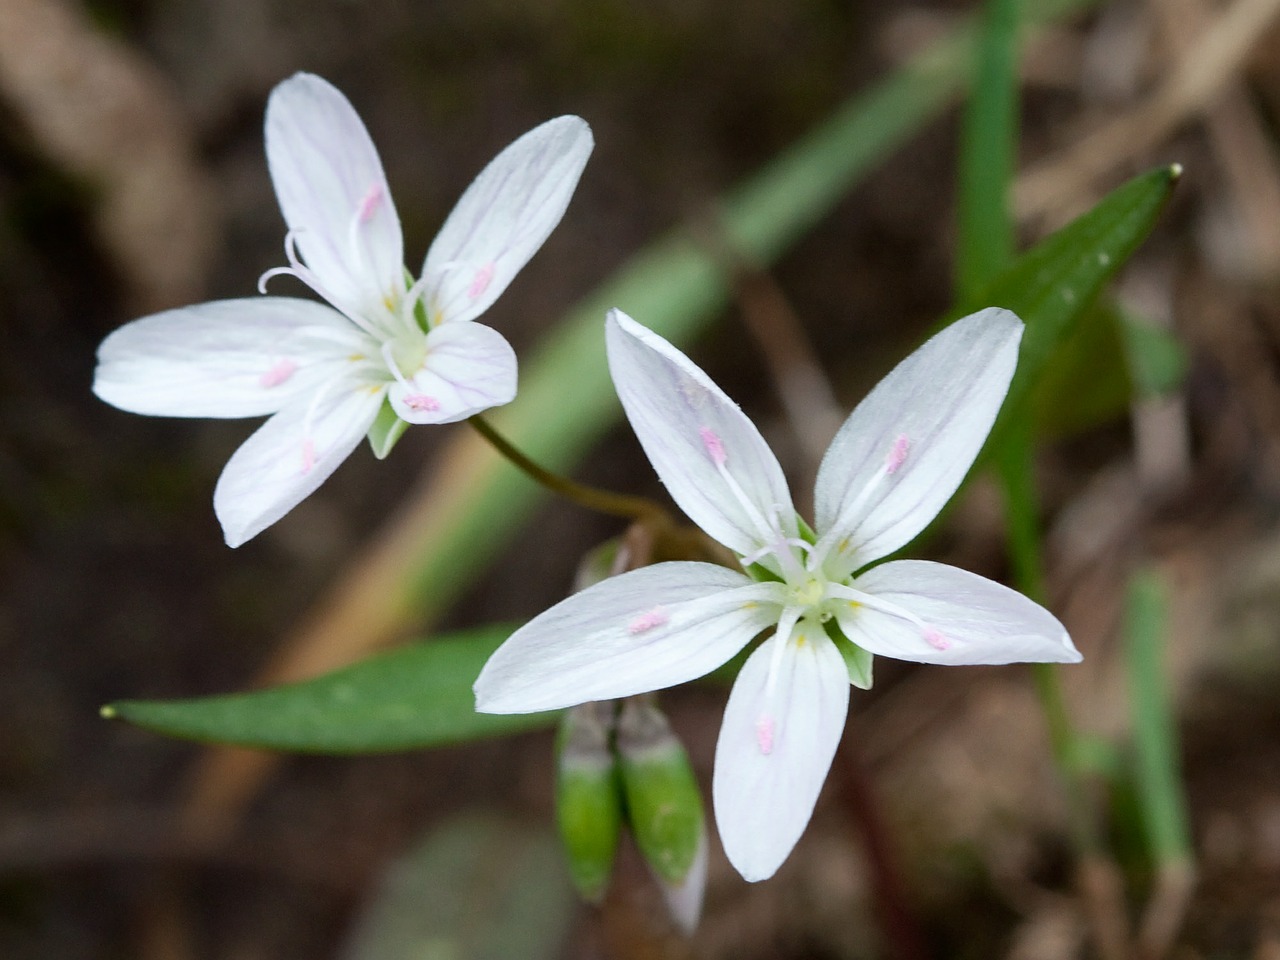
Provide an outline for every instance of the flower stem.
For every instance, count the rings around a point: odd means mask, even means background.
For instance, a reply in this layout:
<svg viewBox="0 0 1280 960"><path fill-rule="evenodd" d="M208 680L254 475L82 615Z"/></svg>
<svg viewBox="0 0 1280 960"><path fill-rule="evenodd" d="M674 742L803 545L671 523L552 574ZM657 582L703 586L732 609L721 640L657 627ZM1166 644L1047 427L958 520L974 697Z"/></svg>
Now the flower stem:
<svg viewBox="0 0 1280 960"><path fill-rule="evenodd" d="M614 493L577 482L547 469L534 461L516 447L481 416L472 416L468 422L504 457L533 480L548 489L586 508L611 515L668 526L671 522L666 510L647 498Z"/></svg>

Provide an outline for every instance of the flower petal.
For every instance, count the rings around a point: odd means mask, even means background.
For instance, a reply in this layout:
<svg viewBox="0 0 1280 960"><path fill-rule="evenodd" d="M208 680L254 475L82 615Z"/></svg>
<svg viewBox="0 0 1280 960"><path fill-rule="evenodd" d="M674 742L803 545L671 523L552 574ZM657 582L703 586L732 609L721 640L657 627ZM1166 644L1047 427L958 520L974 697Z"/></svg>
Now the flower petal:
<svg viewBox="0 0 1280 960"><path fill-rule="evenodd" d="M772 876L791 852L808 823L842 734L848 706L850 687L843 659L822 630L800 626L779 656L777 636L767 641L749 657L732 688L717 745L713 786L713 801L719 832L728 859L747 881L758 881Z"/></svg>
<svg viewBox="0 0 1280 960"><path fill-rule="evenodd" d="M423 275L428 278L427 309L438 322L470 321L487 310L542 244L563 216L594 143L587 123L576 116L563 116L537 126L504 149L479 175L465 191L433 243L424 262Z"/></svg>
<svg viewBox="0 0 1280 960"><path fill-rule="evenodd" d="M489 327L476 323L439 325L427 335L427 353L422 368L407 378L407 382L391 385L390 400L398 416L411 423L446 423L459 421L487 409L510 402L516 394L517 364L515 354L506 339Z"/></svg>
<svg viewBox="0 0 1280 960"><path fill-rule="evenodd" d="M755 426L732 400L700 369L675 347L617 310L611 310L606 326L609 365L615 387L633 428L650 461L678 506L712 537L743 556L777 543L781 538L797 536L795 511L783 471Z"/></svg>
<svg viewBox="0 0 1280 960"><path fill-rule="evenodd" d="M928 561L902 560L881 564L854 580L852 587L877 601L903 610L908 616L897 616L867 604L836 613L840 628L850 640L874 654L932 664L1004 664L1018 662L1078 662L1082 659L1063 626L1049 611L1014 590L960 568Z"/></svg>
<svg viewBox="0 0 1280 960"><path fill-rule="evenodd" d="M130 412L155 415L228 418L256 416L275 412L316 389L320 383L335 376L365 344L363 336L340 314L321 303L293 298L261 297L211 302L163 312L130 322L109 335L99 347L93 390L102 400Z"/></svg>
<svg viewBox="0 0 1280 960"><path fill-rule="evenodd" d="M1014 371L1023 323L1008 310L991 308L956 321L904 360L859 404L838 433L821 464L815 487L816 522L833 557L838 557L844 569L827 568L837 578L894 551L915 537L937 514L961 483L987 436L1005 396Z"/></svg>
<svg viewBox="0 0 1280 960"><path fill-rule="evenodd" d="M268 101L265 130L268 165L281 210L304 261L337 305L362 311L378 310L389 293L405 291L402 231L377 151L356 111L341 92L318 76L300 72L276 86Z"/></svg>
<svg viewBox="0 0 1280 960"><path fill-rule="evenodd" d="M365 436L383 400L386 388L353 381L333 385L312 399L302 398L271 417L233 454L222 473L214 493L214 507L229 546L236 547L263 531L317 489Z"/></svg>
<svg viewBox="0 0 1280 960"><path fill-rule="evenodd" d="M712 564L693 562L665 562L609 578L557 604L514 633L490 659L475 682L478 712L521 713L561 708L585 702L629 696L692 680L722 665L778 617L773 599L779 585L754 583L743 574Z"/></svg>

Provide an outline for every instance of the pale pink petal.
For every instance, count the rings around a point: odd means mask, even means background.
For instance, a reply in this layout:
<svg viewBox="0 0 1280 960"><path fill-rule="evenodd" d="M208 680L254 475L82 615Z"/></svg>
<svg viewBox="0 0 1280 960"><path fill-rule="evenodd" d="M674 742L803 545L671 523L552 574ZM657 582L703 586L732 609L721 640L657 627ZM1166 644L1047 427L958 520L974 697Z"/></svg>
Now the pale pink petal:
<svg viewBox="0 0 1280 960"><path fill-rule="evenodd" d="M489 660L475 684L478 711L490 713L524 713L560 708L595 700L612 699L664 688L700 677L729 660L762 630L776 622L779 584L755 583L742 574L716 565L694 562L668 562L646 567L603 581L564 600L516 631Z"/></svg>
<svg viewBox="0 0 1280 960"><path fill-rule="evenodd" d="M538 249L563 216L594 144L588 124L576 116L563 116L547 122L525 134L503 150L467 188L431 246L424 263L423 276L428 278L427 305L435 323L471 320L486 311Z"/></svg>
<svg viewBox="0 0 1280 960"><path fill-rule="evenodd" d="M351 357L371 345L341 314L318 302L289 298L259 297L212 302L168 311L135 320L110 334L99 347L93 390L102 400L130 412L168 416L236 418L274 413L352 365Z"/></svg>
<svg viewBox="0 0 1280 960"><path fill-rule="evenodd" d="M517 382L517 362L510 344L492 328L476 323L442 325L431 330L426 339L427 354L422 367L415 372L401 371L406 381L391 384L390 399L398 417L415 424L456 422L490 408L508 403L515 397Z"/></svg>
<svg viewBox="0 0 1280 960"><path fill-rule="evenodd" d="M385 396L385 387L352 382L335 384L309 400L305 396L268 419L230 458L215 488L214 506L229 546L237 547L275 522L318 488L365 436Z"/></svg>
<svg viewBox="0 0 1280 960"><path fill-rule="evenodd" d="M612 310L606 325L609 366L615 387L637 437L672 498L689 517L712 537L743 556L798 536L795 511L787 484L778 462L752 422L708 376L675 347L617 310Z"/></svg>
<svg viewBox="0 0 1280 960"><path fill-rule="evenodd" d="M747 881L760 881L773 875L789 855L809 821L842 734L848 707L850 686L844 662L830 639L821 630L801 624L779 656L776 647L782 640L774 636L749 656L731 691L717 745L713 786L713 801L719 833L728 859Z"/></svg>
<svg viewBox="0 0 1280 960"><path fill-rule="evenodd" d="M874 654L932 664L1004 664L1018 662L1079 662L1081 658L1062 624L1044 608L1012 589L959 568L928 561L902 560L881 564L854 580L851 587L871 597L867 603L840 609L836 616L842 632L853 642Z"/></svg>
<svg viewBox="0 0 1280 960"><path fill-rule="evenodd" d="M342 93L317 75L299 73L277 85L269 99L266 118L266 148L269 169L281 210L305 263L338 304L360 310L378 310L388 294L405 291L403 245L400 225L377 151L356 111Z"/></svg>
<svg viewBox="0 0 1280 960"><path fill-rule="evenodd" d="M822 462L815 487L816 527L825 534L820 550L827 549L840 567L827 568L836 579L907 544L932 520L959 486L986 438L1003 401L1015 367L1023 323L1010 311L992 308L956 321L900 363L855 409L837 435Z"/></svg>

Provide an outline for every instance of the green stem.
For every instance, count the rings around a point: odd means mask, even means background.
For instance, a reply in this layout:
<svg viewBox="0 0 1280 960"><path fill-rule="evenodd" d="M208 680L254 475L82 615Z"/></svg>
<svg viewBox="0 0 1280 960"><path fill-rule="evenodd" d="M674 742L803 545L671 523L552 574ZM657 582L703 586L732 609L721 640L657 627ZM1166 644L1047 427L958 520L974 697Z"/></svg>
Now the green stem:
<svg viewBox="0 0 1280 960"><path fill-rule="evenodd" d="M611 515L670 526L668 512L647 498L619 494L585 485L544 468L518 449L481 416L473 416L468 421L499 453L533 480L548 489L586 508Z"/></svg>
<svg viewBox="0 0 1280 960"><path fill-rule="evenodd" d="M996 455L996 464L1006 500L1007 534L1015 584L1022 593L1041 604L1045 601L1045 577L1038 517L1038 503L1032 470L1033 444L1028 420L1023 418L1013 423ZM1077 848L1085 855L1101 851L1101 841L1077 762L1080 753L1079 736L1073 726L1066 705L1059 670L1055 664L1037 663L1032 665L1035 685L1047 726L1053 756L1063 782L1072 832Z"/></svg>

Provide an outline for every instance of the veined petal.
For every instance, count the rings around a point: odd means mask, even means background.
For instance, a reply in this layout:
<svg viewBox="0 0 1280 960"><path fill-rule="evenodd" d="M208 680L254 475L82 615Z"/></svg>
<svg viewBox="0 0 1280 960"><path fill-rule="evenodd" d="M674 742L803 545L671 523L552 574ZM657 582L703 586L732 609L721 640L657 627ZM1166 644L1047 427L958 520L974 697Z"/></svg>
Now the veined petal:
<svg viewBox="0 0 1280 960"><path fill-rule="evenodd" d="M844 728L850 688L844 662L830 639L819 629L801 624L788 641L772 637L748 658L731 691L717 745L713 786L713 802L720 836L728 859L747 881L757 881L772 876L788 856L809 822ZM775 647L784 641L788 647L779 653Z"/></svg>
<svg viewBox="0 0 1280 960"><path fill-rule="evenodd" d="M867 604L836 611L841 631L855 643L874 654L925 663L956 665L1025 662L1078 662L1082 659L1063 626L1049 611L1014 590L962 569L930 561L902 560L881 564L854 580L852 587L872 598ZM908 615L896 615L872 604L890 606Z"/></svg>
<svg viewBox="0 0 1280 960"><path fill-rule="evenodd" d="M509 343L492 328L476 323L442 325L432 329L426 338L427 351L423 366L416 372L403 371L407 381L391 384L390 400L398 416L411 423L446 423L458 421L487 409L510 402L515 397L517 381L517 360Z"/></svg>
<svg viewBox="0 0 1280 960"><path fill-rule="evenodd" d="M815 486L816 525L826 543L822 544L844 569L828 568L834 577L887 555L910 541L933 519L958 488L991 429L1014 372L1023 324L1014 314L1004 309L990 308L952 323L899 364L856 408L838 433L822 462Z"/></svg>
<svg viewBox="0 0 1280 960"><path fill-rule="evenodd" d="M610 312L606 327L609 366L616 389L629 420L650 461L678 506L709 535L743 556L797 535L795 510L781 467L754 425L734 402L700 369L675 347L616 309Z"/></svg>
<svg viewBox="0 0 1280 960"><path fill-rule="evenodd" d="M269 99L266 116L266 149L269 168L281 210L305 263L337 301L375 310L391 293L405 290L401 228L377 151L356 111L342 93L317 75L299 73L277 85Z"/></svg>
<svg viewBox="0 0 1280 960"><path fill-rule="evenodd" d="M316 302L291 298L259 297L206 303L159 313L130 322L109 335L99 347L93 390L102 400L130 412L169 416L235 418L273 413L314 391L368 345L363 335L335 310Z"/></svg>
<svg viewBox="0 0 1280 960"><path fill-rule="evenodd" d="M223 470L214 493L214 506L229 546L236 547L263 531L317 489L363 438L375 418L385 394L385 386L351 381L331 384L310 400L304 397L274 415L237 449Z"/></svg>
<svg viewBox="0 0 1280 960"><path fill-rule="evenodd" d="M665 562L609 578L557 604L514 633L489 660L475 683L478 712L521 713L561 708L589 701L619 698L667 687L697 678L725 663L758 633L777 621L779 584L753 582L744 575L717 565L695 562Z"/></svg>
<svg viewBox="0 0 1280 960"><path fill-rule="evenodd" d="M594 144L586 121L574 116L563 116L537 126L504 149L479 175L465 191L430 248L424 262L423 276L429 278L426 299L429 313L440 322L470 321L488 309L561 220Z"/></svg>

